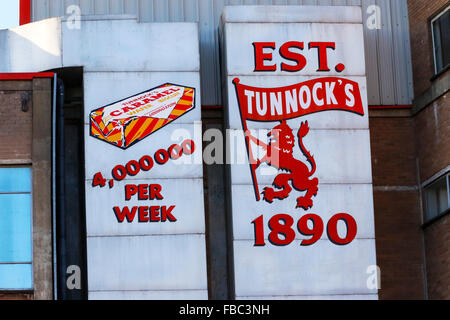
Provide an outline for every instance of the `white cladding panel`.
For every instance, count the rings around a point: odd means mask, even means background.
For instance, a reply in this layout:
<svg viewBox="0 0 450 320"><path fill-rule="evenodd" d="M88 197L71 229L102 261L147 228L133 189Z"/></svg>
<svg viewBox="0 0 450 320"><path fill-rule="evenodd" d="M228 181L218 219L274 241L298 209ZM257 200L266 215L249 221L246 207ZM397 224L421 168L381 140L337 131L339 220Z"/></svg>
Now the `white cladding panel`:
<svg viewBox="0 0 450 320"><path fill-rule="evenodd" d="M142 290L136 291L91 291L89 294L89 299L92 300L208 300L208 291L205 289L200 289L198 290L166 290L156 291L158 290L146 291ZM355 299L359 299L356 296Z"/></svg>
<svg viewBox="0 0 450 320"><path fill-rule="evenodd" d="M0 72L38 72L50 69L62 67L61 36L61 25L59 19L55 18L48 20L22 26L16 28L0 30Z"/></svg>
<svg viewBox="0 0 450 320"><path fill-rule="evenodd" d="M155 162L151 170L147 171L140 171L138 175L134 176L127 176L126 180L147 179L161 178L168 179L178 179L187 178L194 179L203 177L201 149L202 145L201 136L201 122L186 124L178 124L175 122L158 130L143 140L131 146L125 151L103 141L89 136L89 125L85 125L85 134L86 138L85 145L85 154L90 156L92 160L86 162L86 175L87 179L92 179L95 173L102 171L104 178L108 180L112 178L112 169L117 165L125 165L131 160L139 161L144 156L149 154L152 158L158 149L166 149L173 144L179 144L183 141L182 136L191 139L195 142L195 151L193 155L184 155L176 160L169 160L166 164L160 165ZM196 127L199 134L194 135L194 131Z"/></svg>
<svg viewBox="0 0 450 320"><path fill-rule="evenodd" d="M374 227L373 204L372 186L369 184L319 184L319 191L315 199L315 203L311 211L321 217L323 221L328 221L334 214L342 212L351 212L357 223L358 227L357 239L366 239L374 238ZM233 217L233 235L235 240L251 240L254 236L254 230L253 225L248 223L261 215L269 218L273 212L273 208L271 204L261 201L249 201L254 195L253 185L232 185L232 194L241 196L232 198L232 210L240 213ZM280 201L276 204L278 212L293 212L294 208L291 202ZM344 222L338 224L338 233L344 238L347 229ZM307 239L311 237L296 233L296 239ZM264 227L266 240L270 230L267 223ZM327 240L327 234L323 233L321 239ZM266 185L260 184L260 190ZM360 201L354 201L354 199L360 199ZM298 213L299 218L302 213ZM294 241L298 244L298 240Z"/></svg>
<svg viewBox="0 0 450 320"><path fill-rule="evenodd" d="M235 291L237 299L259 299L293 297L304 299L339 297L377 299L377 290L367 287L367 268L376 264L370 143L363 33L361 15L355 12L356 8L340 8L340 14L332 7L323 7L319 10L310 10L306 7L300 8L299 21L293 21L288 14L280 17L276 11L272 12L269 7L249 8L246 16L234 8L227 8L222 18L223 25L220 29L224 68L226 72L223 76L227 96L226 115L229 132L227 149L229 153L234 253ZM352 80L358 83L362 102L360 106L362 115L355 112L323 110L286 121L294 136L292 141L287 131L281 131L281 136L273 136L271 143L275 146L280 142L280 159L288 159L292 156L295 160L284 162L284 170L278 170L275 164L262 163L253 171L249 164L246 144L242 129L245 124L251 131L251 135L265 143L269 143L269 131L279 125L280 121L258 121L244 120L248 111L242 111L252 102L251 115L259 114L265 97L258 101L260 92L250 90L238 99L239 85L269 89L286 87L322 77L336 77L342 81ZM332 242L328 227L332 217L340 213L347 213L356 223L357 229L355 237L349 244L341 245ZM300 51L308 61L304 69L297 72L280 72L280 62L292 64L278 54L279 47L289 41L304 41L304 50ZM319 240L309 246L301 245L302 240L312 238L297 231L297 222L306 214L315 214L323 220L324 230ZM268 221L278 213L292 217L295 236L290 244L276 245L270 235L285 239ZM273 61L265 60L265 65L277 64L277 72L255 71L256 58L253 42L276 42L276 49L263 52L273 52ZM310 41L335 42L335 50L329 50L327 55L330 71L318 71L318 51L307 50ZM250 139L249 149L254 159L263 159L271 145L265 149ZM339 238L346 238L349 223L340 220L336 225ZM309 191L313 190L312 207L304 208L298 206ZM271 193L266 189L291 191L287 194L279 193L270 203L262 198ZM300 139L299 128L308 121L309 129ZM262 231L264 246L256 244L258 229ZM337 72L334 67L339 63L346 65L344 72ZM300 109L301 100L297 109L309 112L308 104ZM233 82L236 77L240 82L236 88ZM288 177L285 187L282 181L283 176ZM282 109L286 108L287 97L282 103ZM275 110L272 104L264 110ZM308 152L313 155L314 161L310 161ZM306 151L300 150L301 141ZM292 155L287 152L293 147ZM292 116L285 111L284 116ZM309 221L309 229L314 225ZM304 166L308 172L301 171Z"/></svg>
<svg viewBox="0 0 450 320"><path fill-rule="evenodd" d="M195 23L172 23L168 24L154 23L137 24L135 20L117 20L112 23L107 20L83 20L79 29L72 29L68 23L63 23L64 32L63 45L63 65L68 66L84 66L86 71L175 71L179 72L186 71L199 72L198 30ZM95 56L91 53L95 49Z"/></svg>
<svg viewBox="0 0 450 320"><path fill-rule="evenodd" d="M173 290L207 290L206 271L206 251L200 249L204 247L205 239L204 234L186 234L184 235L132 236L88 237L87 244L87 249L89 271L88 275L89 291L120 291L139 290L150 291Z"/></svg>
<svg viewBox="0 0 450 320"><path fill-rule="evenodd" d="M199 62L197 25L192 23L148 24L139 24L134 20L104 20L86 19L79 30L71 30L63 26L64 65L84 65L84 95L86 208L89 298L94 299L207 299L206 254L203 189ZM165 84L170 83L195 89L194 108L126 149L122 149L90 135L90 115L91 111ZM125 165L132 160L138 161L144 156L150 156L155 162L149 171L140 170L136 175L128 175L121 181L115 180L112 189L108 183L113 179L112 170L116 165ZM195 151L193 155L184 155L176 160L169 159L166 163L160 164L155 159L155 153L174 144L180 144L186 139L195 140ZM138 193L125 200L125 185L160 185L163 199L138 199ZM152 206L156 213L153 220L163 219L163 212L168 212L177 220L139 222L140 212L142 206L142 220L150 219ZM116 213L125 209L135 210L134 220L119 222ZM100 171L106 180L106 185L93 187L94 176ZM145 128L135 128L141 133Z"/></svg>
<svg viewBox="0 0 450 320"><path fill-rule="evenodd" d="M96 16L84 16L79 29L70 28L67 19L54 18L13 29L0 31L1 46L0 67L1 72L35 72L72 66L82 67L84 72L85 158L87 239L89 296L94 299L104 297L115 299L137 297L137 291L143 291L142 298L207 298L206 249L204 219L200 97L198 25L194 23L146 24L139 23L133 18L116 16L115 19ZM87 116L93 110L168 82L195 89L194 109L189 99L193 92L184 91L185 95L178 100L177 106L188 106L189 111L125 150L91 136ZM125 184L160 184L163 200L130 200L128 204L144 206L164 206L159 211L160 218L165 207L165 216L169 212L177 218L176 222L155 222L139 224L137 214L132 222L114 223L113 206L124 206ZM186 139L196 140L196 148L193 156L183 156L175 161L170 160L164 165L155 163L150 171L140 173L110 185L112 167L125 164L130 160L139 160L144 154L153 157L157 149L166 149L174 143L180 143ZM106 185L93 187L94 175L100 171L103 175ZM35 5L33 11L34 15L46 16L41 7ZM172 108L172 116L179 116L184 108ZM62 8L57 2L52 1L51 6ZM199 128L200 134L194 135L195 129ZM95 2L95 11L100 3Z"/></svg>
<svg viewBox="0 0 450 320"><path fill-rule="evenodd" d="M326 76L342 75L363 76L365 71L363 33L363 28L361 24L325 23L227 23L224 31L228 39L226 57L241 57L227 61L227 75L247 75L254 74L254 47L247 44L255 42L275 42L275 50L267 49L263 52L272 54L273 59L264 63L268 65L277 65L277 72L258 72L258 75L284 75L288 76L311 75L317 75L318 63L318 50L314 48L308 49L308 42L335 42L337 49L333 54L329 54L328 63L331 70ZM292 49L292 51L303 53L308 63L305 68L297 73L282 71L280 67L281 61L291 65L292 62L283 60L278 52L281 45L289 41L303 42L304 50ZM343 61L344 59L353 63L347 65L341 74L335 71L335 66Z"/></svg>
<svg viewBox="0 0 450 320"><path fill-rule="evenodd" d="M268 296L279 296L300 295L305 296L330 295L334 294L341 295L376 294L377 290L367 289L367 266L376 264L375 257L375 242L371 239L356 239L347 246L337 246L326 240L320 240L313 245L300 247L298 239L290 246L280 247L269 245L262 247L253 247L253 241L245 240L234 241L234 254L235 266L246 266L235 269L236 298L250 296L257 298Z"/></svg>
<svg viewBox="0 0 450 320"><path fill-rule="evenodd" d="M108 190L107 187L103 188L96 188L86 194L86 202L90 204L90 210L96 213L87 216L87 236L136 235L192 234L199 234L204 233L205 228L205 224L203 200L203 179L152 179L150 180L127 180L119 182L115 188ZM167 206L165 207L176 206L171 212L177 220L176 222L169 222L161 223L155 222L135 223L128 223L126 220L120 224L114 215L112 207L106 206L112 199L116 200L114 205L121 209L126 206L131 208L135 206ZM150 184L148 183L159 184L164 187L162 194L165 199L157 200L137 201L138 195L134 195L130 200L125 200L124 195L125 184ZM86 181L86 189L91 190L92 180Z"/></svg>

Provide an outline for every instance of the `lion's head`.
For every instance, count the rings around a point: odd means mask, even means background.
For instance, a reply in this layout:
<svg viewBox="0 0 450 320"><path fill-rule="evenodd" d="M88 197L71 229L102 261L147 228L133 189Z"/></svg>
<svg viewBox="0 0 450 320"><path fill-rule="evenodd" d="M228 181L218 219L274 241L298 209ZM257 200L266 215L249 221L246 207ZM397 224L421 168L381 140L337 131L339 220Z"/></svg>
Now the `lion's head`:
<svg viewBox="0 0 450 320"><path fill-rule="evenodd" d="M285 154L292 154L293 150L295 139L293 131L284 119L280 124L276 126L268 133L269 141L269 145L270 145L277 150Z"/></svg>

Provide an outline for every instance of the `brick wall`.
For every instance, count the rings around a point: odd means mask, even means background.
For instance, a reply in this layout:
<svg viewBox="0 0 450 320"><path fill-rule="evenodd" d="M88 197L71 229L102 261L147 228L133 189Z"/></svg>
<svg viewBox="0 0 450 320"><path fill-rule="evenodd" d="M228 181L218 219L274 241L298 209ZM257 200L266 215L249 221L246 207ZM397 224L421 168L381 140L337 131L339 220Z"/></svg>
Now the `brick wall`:
<svg viewBox="0 0 450 320"><path fill-rule="evenodd" d="M446 94L428 106L415 116L415 127L418 138L416 142L417 150L421 151L417 153L419 164L421 182L425 181L443 169L450 165L450 105L448 94ZM426 263L428 290L428 299L450 299L450 239L449 235L450 225L450 218L448 213L447 215L428 226L424 229L425 241Z"/></svg>
<svg viewBox="0 0 450 320"><path fill-rule="evenodd" d="M426 101L425 107L414 116L414 124L416 136L416 145L419 174L421 184L443 170L450 165L450 102L448 98L448 86L443 79L450 71L443 74L436 79L430 80L434 73L434 66L431 35L430 19L450 4L449 0L435 0L431 1L417 0L409 0L408 5L410 24L414 84L416 98L426 90L435 88L438 81L442 91L447 92L440 96L429 95L432 100ZM450 241L449 236L450 218L448 214L423 229L424 236L426 263L428 299L450 299Z"/></svg>
<svg viewBox="0 0 450 320"><path fill-rule="evenodd" d="M10 164L31 163L32 127L32 118L31 91L20 89L31 89L31 81L1 81L0 86L0 164ZM30 94L29 112L23 112L21 104L22 99L21 94Z"/></svg>
<svg viewBox="0 0 450 320"><path fill-rule="evenodd" d="M425 239L426 253L427 269L428 295L429 299L450 299L450 232L450 215L447 215L432 224L425 229Z"/></svg>
<svg viewBox="0 0 450 320"><path fill-rule="evenodd" d="M410 23L410 28L411 48L414 88L415 96L418 96L430 87L431 83L430 79L434 76L434 63L431 32L430 21L429 19L442 10L446 5L450 3L448 0L434 0L430 1L426 0L408 0L408 11Z"/></svg>
<svg viewBox="0 0 450 320"><path fill-rule="evenodd" d="M420 228L421 222L419 206L419 195L417 184L414 131L414 120L410 117L391 117L390 111L386 111L385 115L381 117L370 117L370 124L372 159L374 195L375 227L377 263L381 270L381 289L378 297L383 300L390 299L424 299L424 273L422 232Z"/></svg>
<svg viewBox="0 0 450 320"><path fill-rule="evenodd" d="M416 138L416 147L420 152L417 153L420 169L420 179L422 183L450 164L450 101L448 93L432 103L420 112L414 116L417 140Z"/></svg>

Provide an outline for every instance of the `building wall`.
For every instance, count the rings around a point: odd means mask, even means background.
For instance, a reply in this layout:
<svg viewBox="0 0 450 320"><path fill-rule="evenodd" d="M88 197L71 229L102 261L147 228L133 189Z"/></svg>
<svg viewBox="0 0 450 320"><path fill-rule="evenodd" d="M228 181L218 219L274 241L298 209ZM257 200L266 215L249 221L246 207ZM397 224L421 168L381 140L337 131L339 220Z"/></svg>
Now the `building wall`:
<svg viewBox="0 0 450 320"><path fill-rule="evenodd" d="M415 116L416 140L417 150L421 150L417 154L419 166L421 183L427 182L446 168L450 165L450 103L448 93L429 105ZM449 234L450 218L448 212L445 216L424 227L428 291L428 295L429 299L450 299L450 239Z"/></svg>
<svg viewBox="0 0 450 320"><path fill-rule="evenodd" d="M23 112L21 106L21 94L31 92L32 88L32 81L0 81L0 166L31 164L32 127L32 108L27 112ZM0 300L29 300L33 299L33 292L0 292Z"/></svg>
<svg viewBox="0 0 450 320"><path fill-rule="evenodd" d="M420 186L422 188L446 172L450 165L450 102L448 96L448 92L450 88L450 69L434 77L434 66L432 40L430 20L443 9L450 4L448 0L425 1L409 0L408 5L411 30L411 43L414 78L414 88L415 96L413 109L416 138L417 161L418 165ZM433 222L424 226L424 235L428 299L450 299L450 263L449 217L448 213Z"/></svg>
<svg viewBox="0 0 450 320"><path fill-rule="evenodd" d="M429 299L450 299L450 255L449 251L450 245L450 239L449 235L450 225L450 217L447 213L447 215L425 229L425 241L426 251L427 271L428 293Z"/></svg>
<svg viewBox="0 0 450 320"><path fill-rule="evenodd" d="M419 186L435 174L449 165L449 118L448 95L442 94L425 104L424 108L413 116L395 117L393 113L380 117L371 117L372 164L374 173L375 229L377 240L377 259L380 266L382 283L380 293L380 299L397 298L420 298L424 296L421 230L421 203ZM420 0L408 0L410 26L404 20L406 11L397 6L404 1L362 0L363 13L371 3L389 7L388 11L382 10L382 20L386 23L382 29L370 31L366 30L366 61L369 77L369 103L373 105L389 104L410 104L413 98L409 58L409 38L405 38L405 26L411 30L412 63L414 74L414 91L416 99L432 88L433 66L430 29L428 19L449 1L443 0L428 1ZM224 1L181 0L155 1L136 0L112 1L105 0L99 1L84 0L68 1L53 0L49 1L33 0L33 21L64 14L64 8L72 3L79 4L83 14L137 14L142 21L199 21L201 31L201 51L203 104L221 104L220 89L215 79L219 77L217 66L214 62L218 54L216 28L221 7L217 4ZM423 232L425 247L428 298L448 298L450 254L448 250L448 216L425 228ZM274 4L350 4L361 5L361 1L317 0L273 1ZM272 1L231 1L226 4L272 4ZM28 149L24 147L16 153L25 155ZM395 94L386 95L389 89ZM400 44L403 55L398 53ZM396 18L402 16L401 24ZM409 92L406 96L399 92ZM442 74L439 79L446 77Z"/></svg>
<svg viewBox="0 0 450 320"><path fill-rule="evenodd" d="M450 109L450 98L447 92L447 94L434 101L420 112L414 116L415 121L417 150L421 151L417 153L418 161L420 168L420 181L423 183L440 171L450 165Z"/></svg>
<svg viewBox="0 0 450 320"><path fill-rule="evenodd" d="M408 111L398 114L392 111L388 110L381 112L371 112L370 123L374 195L375 228L377 255L377 263L381 270L381 287L379 294L380 299L424 299L424 269L421 224L419 192L417 185L416 154L414 122Z"/></svg>
<svg viewBox="0 0 450 320"><path fill-rule="evenodd" d="M16 164L31 163L32 126L32 111L27 112L23 112L21 106L22 100L20 95L29 95L32 89L32 85L31 81L2 81L1 86L2 94L0 100L0 164ZM30 104L32 103L32 99L30 99Z"/></svg>
<svg viewBox="0 0 450 320"><path fill-rule="evenodd" d="M408 8L410 23L410 31L412 58L412 62L414 86L414 91L415 97L421 94L432 85L431 79L434 75L433 49L430 23L430 19L442 9L450 1L446 0L435 0L431 1L415 0L408 0Z"/></svg>
<svg viewBox="0 0 450 320"><path fill-rule="evenodd" d="M0 147L0 166L17 166L26 165L31 167L32 175L32 234L33 243L32 247L33 255L33 291L0 292L0 300L7 299L22 299L26 300L35 299L53 299L52 264L51 198L50 194L51 190L50 182L51 170L50 156L51 140L51 104L52 100L51 87L52 79L43 79L38 78L31 80L0 81ZM26 112L22 111L22 106L26 106Z"/></svg>
<svg viewBox="0 0 450 320"><path fill-rule="evenodd" d="M51 17L68 15L67 9L71 4L79 5L82 15L118 15L127 14L136 15L140 22L198 22L200 31L201 76L202 98L203 105L222 105L222 98L220 79L219 50L217 27L220 21L220 16L225 5L313 5L338 6L345 5L362 6L365 39L369 105L410 105L412 100L412 78L406 0L246 0L69 0L32 0L32 21L36 21ZM376 28L369 28L367 23L373 21L374 14L377 14ZM374 10L374 5L378 6L379 11Z"/></svg>

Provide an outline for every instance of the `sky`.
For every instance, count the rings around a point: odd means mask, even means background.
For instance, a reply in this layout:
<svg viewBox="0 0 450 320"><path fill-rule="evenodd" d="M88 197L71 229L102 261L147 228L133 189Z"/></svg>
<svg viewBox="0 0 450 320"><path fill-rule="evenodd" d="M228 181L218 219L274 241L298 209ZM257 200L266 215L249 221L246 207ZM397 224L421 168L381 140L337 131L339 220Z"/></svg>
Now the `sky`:
<svg viewBox="0 0 450 320"><path fill-rule="evenodd" d="M19 25L19 0L0 0L0 29L10 28L15 27Z"/></svg>

